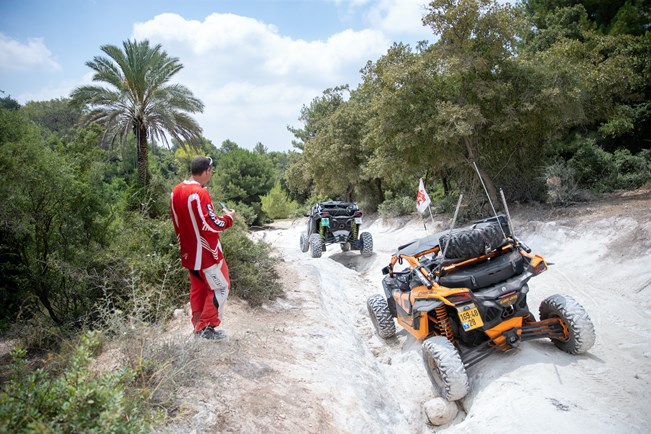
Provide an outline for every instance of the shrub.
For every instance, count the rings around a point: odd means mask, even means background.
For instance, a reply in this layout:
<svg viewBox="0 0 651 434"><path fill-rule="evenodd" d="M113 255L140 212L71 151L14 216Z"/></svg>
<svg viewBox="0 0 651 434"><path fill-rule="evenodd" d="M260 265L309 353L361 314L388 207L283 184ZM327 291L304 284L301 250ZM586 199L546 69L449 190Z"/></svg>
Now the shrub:
<svg viewBox="0 0 651 434"><path fill-rule="evenodd" d="M119 234L103 255L96 258L94 263L95 277L94 287L97 288L99 302L93 318L100 320L100 327L108 327L103 312L113 309L127 313L135 321L154 323L169 318L174 309L186 301L185 297L189 286L187 272L180 264L178 244L170 217L155 219L146 217L139 213L130 213L125 215Z"/></svg>
<svg viewBox="0 0 651 434"><path fill-rule="evenodd" d="M268 194L261 197L262 209L271 219L286 218L295 213L299 206L297 202L290 200L286 192L282 188L280 182L276 182L274 186Z"/></svg>
<svg viewBox="0 0 651 434"><path fill-rule="evenodd" d="M579 186L601 192L612 190L614 183L614 176L616 176L616 167L613 159L613 155L605 151L595 144L594 140L586 140L581 143L579 148L572 158L568 161L568 165L573 171L573 176Z"/></svg>
<svg viewBox="0 0 651 434"><path fill-rule="evenodd" d="M604 192L622 188L627 189L639 187L651 178L651 163L649 159L650 151L644 150L634 156L628 149L617 150L612 154L602 149L591 139L583 139L578 141L576 152L568 161L568 165L574 172L574 178L579 186L598 192Z"/></svg>
<svg viewBox="0 0 651 434"><path fill-rule="evenodd" d="M449 195L437 200L433 200L431 207L434 213L438 214L454 212L457 204L458 198L458 194L456 198L455 196Z"/></svg>
<svg viewBox="0 0 651 434"><path fill-rule="evenodd" d="M257 213L253 207L240 202L236 204L235 209L237 213L236 216L242 218L245 222L247 227L253 225L258 217Z"/></svg>
<svg viewBox="0 0 651 434"><path fill-rule="evenodd" d="M172 417L180 410L184 397L177 394L181 388L193 388L206 377L198 373L213 369L215 364L219 359L228 357L229 353L222 350L217 356L213 352L204 356L199 352L209 350L198 340L188 340L186 336L182 336L161 340L160 335L154 329L142 330L139 337L133 336L122 341L123 351L127 358L127 366L136 373L135 386L139 388L150 407L163 409L166 413L157 419L156 424L161 425L165 423L167 418Z"/></svg>
<svg viewBox="0 0 651 434"><path fill-rule="evenodd" d="M615 150L614 157L614 164L616 168L616 181L614 187L627 189L638 188L651 179L651 162L644 155L651 155L651 151L647 150L641 152L637 155L632 155L629 150Z"/></svg>
<svg viewBox="0 0 651 434"><path fill-rule="evenodd" d="M579 191L575 177L575 173L574 169L564 162L557 162L545 168L544 174L548 192L548 196L549 202L559 204L567 204L576 200L579 196Z"/></svg>
<svg viewBox="0 0 651 434"><path fill-rule="evenodd" d="M397 196L399 197L390 197L388 198L378 206L378 212L383 217L395 217L413 214L416 210L416 202L415 197Z"/></svg>
<svg viewBox="0 0 651 434"><path fill-rule="evenodd" d="M131 371L124 369L99 375L89 369L92 353L99 343L98 335L87 333L81 337L81 342L75 350L71 359L65 368L57 374L57 369L53 369L49 372L43 368L33 371L29 369L25 350L18 348L12 351L13 362L9 368L10 372L8 381L3 384L0 393L0 425L5 432L45 432L68 433L92 432L131 433L145 433L151 431L153 414L141 404L141 396L131 386L134 377Z"/></svg>
<svg viewBox="0 0 651 434"><path fill-rule="evenodd" d="M271 245L262 241L254 242L247 236L246 232L237 228L232 228L223 233L222 239L223 249L228 266L231 280L231 288L232 294L247 301L253 306L257 306L266 301L271 300L283 294L279 281L279 276L275 267L279 259L271 256Z"/></svg>

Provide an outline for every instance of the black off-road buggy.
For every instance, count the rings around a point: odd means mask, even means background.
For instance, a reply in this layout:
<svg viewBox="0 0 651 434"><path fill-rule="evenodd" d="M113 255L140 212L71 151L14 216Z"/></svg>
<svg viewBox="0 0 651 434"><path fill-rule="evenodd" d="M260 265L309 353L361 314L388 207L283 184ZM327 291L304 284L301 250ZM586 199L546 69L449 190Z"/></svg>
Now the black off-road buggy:
<svg viewBox="0 0 651 434"><path fill-rule="evenodd" d="M499 215L456 230L438 233L399 247L388 266L383 269L385 276L383 280L384 295L372 295L367 302L368 311L379 337L387 339L396 334L394 319L406 330L422 342L422 352L428 374L435 388L443 398L452 401L462 399L469 391L467 368L495 352L512 350L522 341L540 338L550 338L557 347L571 354L580 354L589 350L595 342L594 326L584 308L570 296L552 295L540 304L538 322L527 306L528 281L548 269L548 265L542 257L535 254L511 233L509 221L505 216Z"/></svg>
<svg viewBox="0 0 651 434"><path fill-rule="evenodd" d="M307 226L307 232L302 232L300 236L300 248L303 253L311 249L311 256L318 259L326 249L327 244L339 243L342 251L355 250L360 250L362 255L366 257L371 256L373 249L373 239L369 232L359 232L362 221L362 212L355 203L335 201L316 203L310 208L310 213L305 215L308 219Z"/></svg>

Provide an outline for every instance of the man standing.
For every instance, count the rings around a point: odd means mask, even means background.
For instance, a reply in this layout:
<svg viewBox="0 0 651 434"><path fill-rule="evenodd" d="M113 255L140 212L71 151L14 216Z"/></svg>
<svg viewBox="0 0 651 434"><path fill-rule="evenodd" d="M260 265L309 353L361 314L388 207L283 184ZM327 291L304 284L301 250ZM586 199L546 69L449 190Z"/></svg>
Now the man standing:
<svg viewBox="0 0 651 434"><path fill-rule="evenodd" d="M218 233L232 226L235 211L223 209L225 216L216 216L209 193L204 187L211 179L213 172L212 158L200 156L193 159L191 163L191 175L189 179L178 184L172 192L170 203L172 218L179 245L182 266L188 269L190 274L190 302L195 336L213 340L223 339L225 336L222 330L214 329L220 325L219 310L223 310L230 287L230 280Z"/></svg>

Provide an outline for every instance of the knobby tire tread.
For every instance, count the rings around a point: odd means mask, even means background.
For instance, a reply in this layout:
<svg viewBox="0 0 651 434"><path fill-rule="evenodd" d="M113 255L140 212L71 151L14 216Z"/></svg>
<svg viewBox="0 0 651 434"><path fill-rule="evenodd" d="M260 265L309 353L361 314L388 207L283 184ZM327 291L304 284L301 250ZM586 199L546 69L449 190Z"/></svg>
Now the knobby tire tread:
<svg viewBox="0 0 651 434"><path fill-rule="evenodd" d="M448 339L443 336L434 336L424 341L422 345L423 357L427 371L434 386L442 397L451 402L461 399L466 396L469 391L469 383L467 373L464 365L458 352L452 343ZM442 384L440 384L436 381L435 376L440 380ZM430 361L434 366L430 366Z"/></svg>
<svg viewBox="0 0 651 434"><path fill-rule="evenodd" d="M540 320L556 317L561 318L565 323L569 331L570 336L567 341L552 339L552 342L560 349L571 354L582 354L588 351L594 344L596 337L594 326L586 310L571 296L556 294L545 299L541 304L539 310Z"/></svg>
<svg viewBox="0 0 651 434"><path fill-rule="evenodd" d="M384 339L392 338L396 333L396 329L394 321L386 300L382 295L377 294L368 298L367 303L367 307L377 334Z"/></svg>

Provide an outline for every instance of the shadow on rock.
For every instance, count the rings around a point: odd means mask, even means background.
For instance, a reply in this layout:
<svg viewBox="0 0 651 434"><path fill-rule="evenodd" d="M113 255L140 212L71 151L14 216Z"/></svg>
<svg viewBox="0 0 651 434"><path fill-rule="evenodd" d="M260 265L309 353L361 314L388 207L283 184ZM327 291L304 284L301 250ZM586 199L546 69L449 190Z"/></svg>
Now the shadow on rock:
<svg viewBox="0 0 651 434"><path fill-rule="evenodd" d="M360 273L365 273L373 266L374 262L371 258L376 255L373 253L371 257L365 257L361 256L360 252L342 252L331 255L330 258L335 261L352 270L356 271Z"/></svg>

